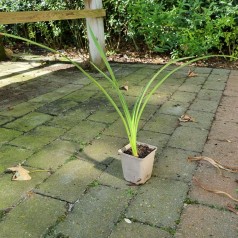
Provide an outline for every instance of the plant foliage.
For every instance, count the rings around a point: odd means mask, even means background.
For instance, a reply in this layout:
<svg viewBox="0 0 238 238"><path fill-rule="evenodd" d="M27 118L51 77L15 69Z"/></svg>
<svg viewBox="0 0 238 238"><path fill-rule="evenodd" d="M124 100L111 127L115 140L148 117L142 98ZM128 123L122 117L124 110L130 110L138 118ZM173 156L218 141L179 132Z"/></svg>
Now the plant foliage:
<svg viewBox="0 0 238 238"><path fill-rule="evenodd" d="M169 62L156 72L144 87L134 104L134 105L131 111L123 94L118 83L118 82L110 65L103 50L100 46L94 34L90 28L90 33L98 51L108 71L109 75L104 72L95 65L96 64L91 63L96 70L102 74L102 76L110 82L112 86L114 94L112 96L100 83L100 82L87 72L77 63L68 58L57 51L44 45L37 43L27 39L9 34L0 32L0 37L1 35L5 36L28 42L29 44L33 44L50 51L54 53L60 54L61 56L69 61L74 65L87 77L97 86L106 97L112 105L119 115L122 121L124 126L131 146L132 152L134 156L138 157L137 142L137 137L139 124L140 120L145 108L151 97L167 78L180 69L194 62L219 55L213 55L198 57L197 58L189 57L180 58ZM184 64L176 67L172 70L166 73L165 74L165 70L172 64L187 60ZM116 104L115 95L119 99L120 105Z"/></svg>

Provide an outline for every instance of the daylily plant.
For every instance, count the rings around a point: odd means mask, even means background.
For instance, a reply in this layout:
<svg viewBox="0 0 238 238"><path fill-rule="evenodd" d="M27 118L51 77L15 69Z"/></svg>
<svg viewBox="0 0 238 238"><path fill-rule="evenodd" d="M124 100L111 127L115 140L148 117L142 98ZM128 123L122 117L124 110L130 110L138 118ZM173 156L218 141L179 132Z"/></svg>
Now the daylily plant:
<svg viewBox="0 0 238 238"><path fill-rule="evenodd" d="M106 89L101 85L99 81L83 69L80 65L59 52L53 49L25 38L5 33L0 33L0 35L13 38L27 42L27 43L35 45L55 53L59 54L63 58L69 61L76 67L89 79L101 90L115 109L119 115L122 121L124 126L130 143L133 156L138 157L137 138L139 123L143 112L147 104L151 97L167 78L180 69L194 62L212 57L221 57L236 58L231 56L217 55L209 55L195 58L193 57L186 57L173 60L170 61L158 70L152 77L145 86L138 97L132 109L129 108L127 102L123 93L120 89L120 86L111 67L103 50L99 44L95 36L90 29L90 33L95 44L98 50L109 73L109 76L95 65L91 62L92 66L99 72L109 81L114 89L116 94L119 98L122 109L120 109L116 102ZM171 65L182 61L186 61L185 63L176 67L160 78L159 77L164 71L166 69ZM152 84L156 79L157 83L152 87Z"/></svg>

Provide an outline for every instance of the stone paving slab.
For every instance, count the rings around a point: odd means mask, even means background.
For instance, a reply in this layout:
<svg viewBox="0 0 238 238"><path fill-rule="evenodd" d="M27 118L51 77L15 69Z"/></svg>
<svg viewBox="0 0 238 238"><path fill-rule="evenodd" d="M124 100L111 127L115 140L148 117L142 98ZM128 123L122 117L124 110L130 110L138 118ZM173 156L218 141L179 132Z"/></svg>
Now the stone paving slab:
<svg viewBox="0 0 238 238"><path fill-rule="evenodd" d="M23 164L27 164L29 166L38 168L43 169L53 170L54 171L61 166L67 161L75 157L75 155L80 149L80 145L77 143L72 142L68 141L65 141L58 139L57 140L46 146L45 146L43 150L41 150L28 158L26 162Z"/></svg>
<svg viewBox="0 0 238 238"><path fill-rule="evenodd" d="M191 83L186 83L185 85L185 83L180 86L178 90L181 91L186 92L197 93L201 90L202 86L201 84L197 85L195 85L190 82Z"/></svg>
<svg viewBox="0 0 238 238"><path fill-rule="evenodd" d="M77 109L70 111L64 114L60 114L62 115L55 117L54 116L52 120L47 122L46 124L50 126L62 128L66 129L70 129L74 127L74 126L79 124L80 121L85 119L91 114L80 108L77 108ZM68 123L65 123L66 122Z"/></svg>
<svg viewBox="0 0 238 238"><path fill-rule="evenodd" d="M56 139L65 133L65 131L64 129L46 126L42 126L38 127L34 130L26 134L20 136L8 143L14 146L16 146L28 149L34 151L36 151L40 149L44 146L48 144Z"/></svg>
<svg viewBox="0 0 238 238"><path fill-rule="evenodd" d="M147 122L143 128L145 130L161 133L168 134L168 135L172 134L175 129L178 125L179 124L178 117L173 115L160 114L157 112L152 118L151 120Z"/></svg>
<svg viewBox="0 0 238 238"><path fill-rule="evenodd" d="M164 114L172 115L177 116L179 117L183 115L188 108L189 104L190 103L182 102L172 101L168 101L164 103L161 107L158 112Z"/></svg>
<svg viewBox="0 0 238 238"><path fill-rule="evenodd" d="M226 85L226 83L224 82L221 81L223 80L218 80L216 81L212 80L210 81L206 81L203 86L203 89L210 89L219 91L223 91Z"/></svg>
<svg viewBox="0 0 238 238"><path fill-rule="evenodd" d="M12 117L4 116L0 116L0 125L6 124L6 123L11 121L15 119Z"/></svg>
<svg viewBox="0 0 238 238"><path fill-rule="evenodd" d="M209 112L196 111L192 110L187 110L185 114L191 117L192 117L193 121L185 122L180 122L180 126L181 125L185 127L190 127L197 128L202 130L204 129L209 130L211 127L212 123L214 119L214 114Z"/></svg>
<svg viewBox="0 0 238 238"><path fill-rule="evenodd" d="M229 81L227 82L227 86L225 91L224 94L226 96L237 96L238 89L237 76L238 75L231 74L230 78L229 76Z"/></svg>
<svg viewBox="0 0 238 238"><path fill-rule="evenodd" d="M51 119L51 116L46 114L36 112L32 112L16 120L5 125L5 127L10 129L14 129L18 131L26 132L31 130L40 125Z"/></svg>
<svg viewBox="0 0 238 238"><path fill-rule="evenodd" d="M51 91L43 94L38 95L35 97L29 100L29 102L34 103L42 103L44 104L52 102L61 98L75 91L79 88L82 88L82 86L79 87L74 85L72 86L71 84L70 86L66 85L59 88L55 86Z"/></svg>
<svg viewBox="0 0 238 238"><path fill-rule="evenodd" d="M205 67L195 67L197 68L193 69L195 73L196 73L200 75L209 75L212 71L213 69L208 67L204 68Z"/></svg>
<svg viewBox="0 0 238 238"><path fill-rule="evenodd" d="M146 143L152 145L152 144L157 147L157 153L159 154L163 149L166 145L170 137L169 135L161 133L154 132L150 131L142 130L138 132L138 141Z"/></svg>
<svg viewBox="0 0 238 238"><path fill-rule="evenodd" d="M103 132L106 127L106 125L102 123L100 123L89 121L82 121L77 125L76 125L71 129L65 133L62 137L65 140L74 141L74 142L86 144L92 140L101 133Z"/></svg>
<svg viewBox="0 0 238 238"><path fill-rule="evenodd" d="M188 200L192 204L185 207L175 238L176 237L190 237L191 233L195 237L237 237L237 220L234 214L227 212L226 208L228 204L235 206L236 203L224 196L210 193L201 188L195 181L193 181ZM229 97L223 97L210 132L209 139L205 145L203 152L203 155L214 159L225 165L236 166L237 160L237 142L235 133L236 129L235 123L231 122L235 119L235 112L232 108L232 103L236 104L236 99ZM235 181L237 175L225 172L223 176L213 167L208 163L204 162L199 164L198 168L194 174L194 175L202 185L208 189L224 191L236 197L235 191L237 187L237 183ZM227 77L226 72L218 76L224 83ZM224 95L231 95L230 90L227 86ZM227 137L233 137L233 142L225 138ZM215 74L211 80L216 80ZM198 205L194 205L196 203L205 205L207 206ZM225 106L222 105L225 101Z"/></svg>
<svg viewBox="0 0 238 238"><path fill-rule="evenodd" d="M64 113L72 108L77 106L78 104L78 103L68 100L60 99L58 100L48 104L46 104L38 109L37 111L42 113L49 114L54 116L59 115L63 113Z"/></svg>
<svg viewBox="0 0 238 238"><path fill-rule="evenodd" d="M19 237L42 237L47 230L50 225L53 225L60 216L63 216L66 210L65 207L65 203L57 200L32 194L18 206L11 211L9 213L0 223L0 238Z"/></svg>
<svg viewBox="0 0 238 238"><path fill-rule="evenodd" d="M10 167L18 165L20 163L24 162L33 152L29 150L22 148L21 148L14 146L8 145L4 145L0 147L0 173L4 172L8 167Z"/></svg>
<svg viewBox="0 0 238 238"><path fill-rule="evenodd" d="M157 93L153 94L148 102L148 104L146 108L145 107L145 111L149 108L147 107L153 107L155 109L156 107L154 106L160 106L164 104L162 103L164 103L171 97L172 93L158 91ZM145 112L143 113L146 114Z"/></svg>
<svg viewBox="0 0 238 238"><path fill-rule="evenodd" d="M206 112L215 113L217 109L218 105L218 102L209 100L196 99L191 105L189 109L192 110L198 111L202 111Z"/></svg>
<svg viewBox="0 0 238 238"><path fill-rule="evenodd" d="M204 129L193 128L193 127L182 126L177 128L176 129L171 137L170 141L169 141L168 145L172 147L185 150L197 152L202 152L202 151L208 135L208 131Z"/></svg>
<svg viewBox="0 0 238 238"><path fill-rule="evenodd" d="M54 234L69 237L93 237L104 238L109 236L115 224L120 218L128 204L130 197L124 190L118 190L113 188L101 186L96 186L98 187L93 188L86 194L76 203L72 213L68 215L66 219L55 228Z"/></svg>
<svg viewBox="0 0 238 238"><path fill-rule="evenodd" d="M130 183L126 182L123 176L122 169L121 161L119 159L115 159L111 161L109 162L111 162L105 170L97 179L100 184L108 186L115 188L126 189L130 189L129 187ZM137 187L132 187L131 189L137 189Z"/></svg>
<svg viewBox="0 0 238 238"><path fill-rule="evenodd" d="M228 190L234 197L237 186L234 175L227 174L230 178L222 178L214 168L206 163L188 162L187 156L203 155L209 156L225 164L237 167L236 111L238 86L238 71L230 70L190 67L198 76L189 78L188 73L190 68L186 67L169 78L152 97L142 117L138 140L158 146L152 177L144 186L134 186L124 180L117 150L128 143L123 126L108 102L95 86L71 65L52 62L48 65L39 65L30 66L30 62L8 62L0 65L0 84L4 85L0 90L0 226L5 228L0 230L0 237L4 237L10 226L13 231L9 238L18 236L15 231L19 229L20 236L43 237L136 237L192 237L207 237L211 234L217 237L236 237L235 215L227 210L226 206L228 202L234 205L227 198L206 192L194 183L191 177L195 176L206 185L216 189ZM121 86L128 85L130 90L124 92L128 105L132 109L139 91L157 70L163 66L146 64L126 64L114 63L112 66ZM12 182L10 174L4 174L5 168L19 164L30 170L41 169L50 169L51 173L47 172L32 172L32 180L25 182ZM108 82L99 74L92 74L106 87L109 93L115 94ZM178 120L183 113L194 117L194 122L183 123ZM176 67L171 65L156 80L153 85L162 77ZM132 223L127 223L124 218L130 219Z"/></svg>
<svg viewBox="0 0 238 238"><path fill-rule="evenodd" d="M185 150L168 147L159 155L158 154L158 158L154 164L153 175L158 177L177 180L185 181L189 182L191 179L193 175L196 165L192 163L188 162L187 158L190 156L194 156L198 154L197 153L190 151L185 151Z"/></svg>
<svg viewBox="0 0 238 238"><path fill-rule="evenodd" d="M147 225L142 224L138 223L127 224L125 221L122 221L122 222L118 224L116 228L111 234L109 237L110 238L122 238L141 237L148 237L148 234L150 238L157 238L159 237L168 238L172 237L171 234L161 229Z"/></svg>
<svg viewBox="0 0 238 238"><path fill-rule="evenodd" d="M235 98L233 97L224 96L222 99L220 106L218 108L216 115L219 120L231 122L238 122L238 112L237 114L238 108L238 96L236 97ZM238 93L236 94L238 95Z"/></svg>
<svg viewBox="0 0 238 238"><path fill-rule="evenodd" d="M3 144L10 141L15 138L21 135L23 133L15 130L3 128L0 128L0 144Z"/></svg>
<svg viewBox="0 0 238 238"><path fill-rule="evenodd" d="M199 205L190 205L185 208L182 217L182 221L177 232L175 236L177 238L190 238L192 233L192 237L196 238L207 237L212 237L223 238L225 237L236 238L238 233L237 219L236 215L234 215L227 211L218 210L210 208L205 206Z"/></svg>
<svg viewBox="0 0 238 238"><path fill-rule="evenodd" d="M119 118L118 120L111 125L107 128L106 127L105 131L102 133L108 136L112 136L116 137L127 138L127 136L126 131L122 122ZM141 120L139 124L139 128L140 130L143 126L145 122L144 120ZM118 133L119 132L121 133Z"/></svg>
<svg viewBox="0 0 238 238"><path fill-rule="evenodd" d="M57 198L61 200L67 201L73 203L81 196L86 189L88 185L94 181L106 168L101 165L93 166L95 165L82 160L77 159L70 161L63 166L52 175L51 175L47 181L39 186L34 191L41 194Z"/></svg>
<svg viewBox="0 0 238 238"><path fill-rule="evenodd" d="M196 77L188 77L187 81L186 79L186 84L184 85L188 84L186 85L195 85L197 86L204 85L204 83L206 83L208 76L207 78L207 74L203 75L205 74L197 74Z"/></svg>
<svg viewBox="0 0 238 238"><path fill-rule="evenodd" d="M180 91L175 92L172 96L171 99L172 100L177 102L190 103L196 98L196 93L186 92Z"/></svg>
<svg viewBox="0 0 238 238"><path fill-rule="evenodd" d="M83 150L78 153L78 158L85 160L91 163L96 164L100 163L106 165L110 164L114 158L118 158L118 150L128 143L127 139L113 137L101 134L96 140L95 140L90 144L84 147Z"/></svg>
<svg viewBox="0 0 238 238"><path fill-rule="evenodd" d="M203 154L208 157L213 158L220 162L222 164L226 164L227 166L236 167L237 163L237 156L238 146L237 142L216 140L208 140L203 150Z"/></svg>
<svg viewBox="0 0 238 238"><path fill-rule="evenodd" d="M32 178L30 181L22 182L24 183L20 182L11 181L11 179L12 175L8 174L1 175L0 180L0 211L16 206L20 201L25 199L29 194L35 186L43 182L49 175L47 172L38 172L40 173L34 172L36 173L32 174Z"/></svg>
<svg viewBox="0 0 238 238"><path fill-rule="evenodd" d="M0 112L1 117L2 116L11 117L19 117L29 113L33 111L41 105L37 103L25 102L24 102L15 106L11 106L3 108Z"/></svg>
<svg viewBox="0 0 238 238"><path fill-rule="evenodd" d="M237 142L238 140L238 127L237 123L233 122L215 121L212 126L211 131L209 135L209 139L225 141L230 141Z"/></svg>
<svg viewBox="0 0 238 238"><path fill-rule="evenodd" d="M152 178L147 184L147 186L142 186L137 195L131 203L126 214L127 217L133 220L149 224L152 226L155 226L167 228L176 228L176 222L180 217L180 212L181 212L188 188L187 184L179 181L155 178Z"/></svg>
<svg viewBox="0 0 238 238"><path fill-rule="evenodd" d="M180 84L179 82L179 85L168 85L167 83L167 86L164 82L164 84L159 87L161 88L159 88L157 93L160 94L160 93L164 94L166 93L170 95L174 93L178 90Z"/></svg>
<svg viewBox="0 0 238 238"><path fill-rule="evenodd" d="M235 180L237 175L224 172L224 176L221 175L218 170L215 169L215 168L210 165L203 163L198 168L194 175L199 182L200 183L209 189L223 191L229 194L234 197L236 197L236 194L237 184ZM197 201L201 204L207 204L211 206L224 207L226 207L228 203L234 206L235 206L236 202L232 201L228 197L216 194L214 194L210 193L199 187L195 181L193 181L191 189L189 196L193 201Z"/></svg>
<svg viewBox="0 0 238 238"><path fill-rule="evenodd" d="M201 89L197 95L197 98L203 100L214 101L219 102L222 96L223 92L224 91L215 91L211 89Z"/></svg>
<svg viewBox="0 0 238 238"><path fill-rule="evenodd" d="M91 97L95 95L96 94L95 90L85 90L85 87L83 91L79 89L79 90L73 92L63 97L63 99L68 100L69 100L80 103L81 102L83 102L87 100Z"/></svg>
<svg viewBox="0 0 238 238"><path fill-rule="evenodd" d="M88 120L94 121L97 122L108 123L110 124L117 120L119 117L118 113L114 111L116 110L112 108L109 108L105 110L101 110L92 112L88 118Z"/></svg>

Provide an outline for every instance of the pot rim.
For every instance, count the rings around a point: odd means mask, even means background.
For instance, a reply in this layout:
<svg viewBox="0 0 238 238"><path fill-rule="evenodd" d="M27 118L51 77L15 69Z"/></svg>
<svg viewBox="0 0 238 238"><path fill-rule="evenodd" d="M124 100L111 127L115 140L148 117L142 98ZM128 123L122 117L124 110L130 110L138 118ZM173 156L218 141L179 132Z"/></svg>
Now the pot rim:
<svg viewBox="0 0 238 238"><path fill-rule="evenodd" d="M131 148L130 142L129 144L125 145L125 146L118 150L118 153L119 155L124 154L128 156L128 157L135 158L138 160L139 159L145 159L143 158L139 158L132 155L131 155L124 153L124 152L130 148ZM157 147L153 145L147 144L149 143L137 142L138 145L145 145L154 150L149 153L155 152L157 151ZM146 158L149 154L145 157Z"/></svg>

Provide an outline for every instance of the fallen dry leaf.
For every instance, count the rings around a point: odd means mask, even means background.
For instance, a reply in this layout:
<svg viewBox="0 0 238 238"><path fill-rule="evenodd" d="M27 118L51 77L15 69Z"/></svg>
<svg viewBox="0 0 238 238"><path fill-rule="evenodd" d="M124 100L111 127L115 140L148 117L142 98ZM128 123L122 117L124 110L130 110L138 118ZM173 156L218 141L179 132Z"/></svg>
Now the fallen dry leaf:
<svg viewBox="0 0 238 238"><path fill-rule="evenodd" d="M190 68L188 72L188 77L195 77L199 74L194 73L194 70L193 72Z"/></svg>
<svg viewBox="0 0 238 238"><path fill-rule="evenodd" d="M237 167L233 167L220 164L219 162L211 158L203 156L199 156L197 157L188 157L188 160L191 161L198 161L202 160L206 161L210 163L220 171L220 173L221 173L220 169L234 173L238 173L238 169Z"/></svg>
<svg viewBox="0 0 238 238"><path fill-rule="evenodd" d="M5 53L8 59L11 59L13 56L13 51L11 49L7 49L6 47L5 52Z"/></svg>
<svg viewBox="0 0 238 238"><path fill-rule="evenodd" d="M206 187L199 182L197 178L194 177L193 180L195 181L198 186L207 191L212 193L225 195L226 196L230 198L232 200L238 202L238 199L237 199L233 197L229 194L223 191L218 190L214 190Z"/></svg>
<svg viewBox="0 0 238 238"><path fill-rule="evenodd" d="M236 214L237 216L238 214L238 210L234 208L234 207L229 204L228 203L227 208L228 210Z"/></svg>
<svg viewBox="0 0 238 238"><path fill-rule="evenodd" d="M9 110L9 111L14 109L14 107L10 106L9 107L8 105L7 110Z"/></svg>
<svg viewBox="0 0 238 238"><path fill-rule="evenodd" d="M32 191L28 191L27 193L27 197L31 197L34 196L35 193Z"/></svg>
<svg viewBox="0 0 238 238"><path fill-rule="evenodd" d="M185 114L183 115L179 118L180 123L181 122L194 122L195 120L190 116Z"/></svg>
<svg viewBox="0 0 238 238"><path fill-rule="evenodd" d="M19 166L9 168L6 170L14 172L12 179L12 180L17 181L27 180L31 180L31 176L29 174L30 172L22 167L21 165L17 165Z"/></svg>
<svg viewBox="0 0 238 238"><path fill-rule="evenodd" d="M124 218L125 222L128 222L126 223L131 224L133 222L127 218Z"/></svg>
<svg viewBox="0 0 238 238"><path fill-rule="evenodd" d="M128 91L129 89L130 88L126 85L123 86L122 87L121 85L120 90L123 90Z"/></svg>

